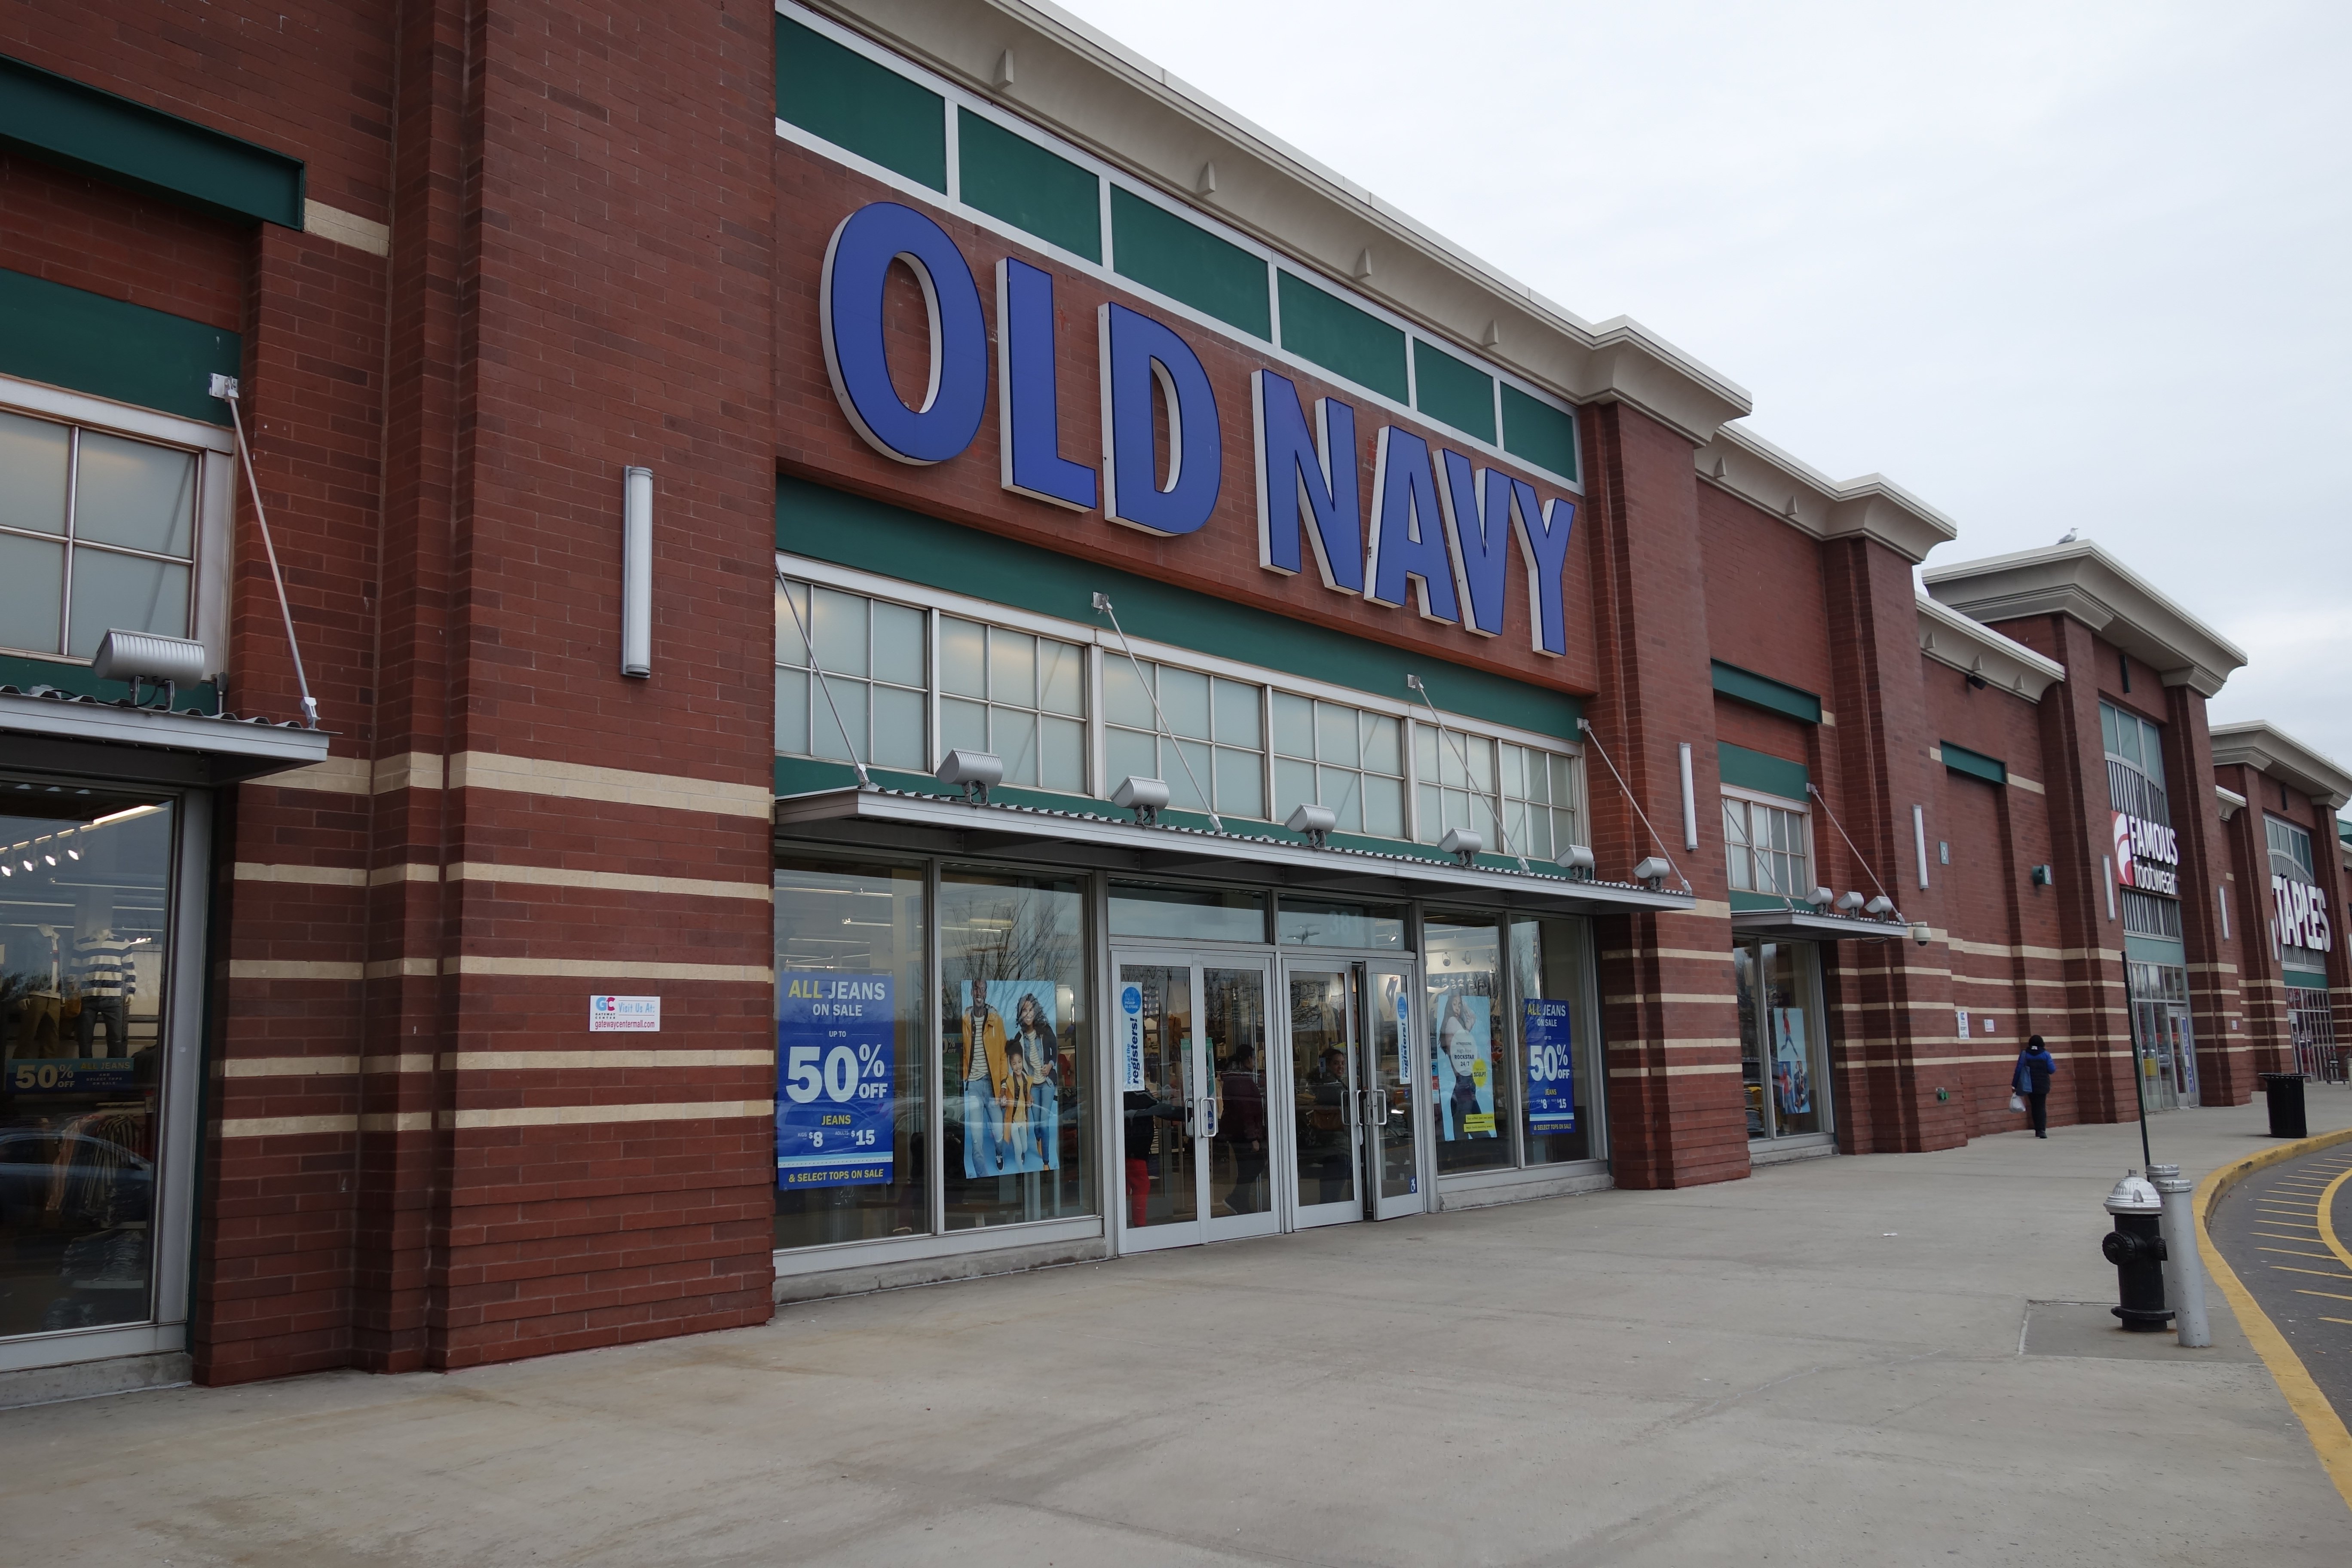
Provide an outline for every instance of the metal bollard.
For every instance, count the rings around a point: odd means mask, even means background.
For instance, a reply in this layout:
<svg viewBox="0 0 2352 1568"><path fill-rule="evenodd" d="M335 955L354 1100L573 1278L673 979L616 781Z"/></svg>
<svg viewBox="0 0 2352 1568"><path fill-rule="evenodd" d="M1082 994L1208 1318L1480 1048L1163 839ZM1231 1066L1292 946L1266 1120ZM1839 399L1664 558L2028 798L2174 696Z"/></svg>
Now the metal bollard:
<svg viewBox="0 0 2352 1568"><path fill-rule="evenodd" d="M2113 1228L2102 1242L2103 1256L2117 1268L2120 1305L2112 1310L2126 1330L2137 1332L2162 1331L2175 1316L2166 1305L2164 1260L2168 1252L2158 1226L2163 1202L2152 1185L2133 1170L2112 1191L2105 1205L2114 1219Z"/></svg>
<svg viewBox="0 0 2352 1568"><path fill-rule="evenodd" d="M2186 1348L2207 1348L2212 1343L2205 1303L2201 1266L2191 1205L2194 1184L2181 1177L2179 1165L2152 1163L2147 1169L2152 1184L2163 1198L2159 1225L2166 1249L2164 1269L2167 1300L2177 1304L2178 1343Z"/></svg>

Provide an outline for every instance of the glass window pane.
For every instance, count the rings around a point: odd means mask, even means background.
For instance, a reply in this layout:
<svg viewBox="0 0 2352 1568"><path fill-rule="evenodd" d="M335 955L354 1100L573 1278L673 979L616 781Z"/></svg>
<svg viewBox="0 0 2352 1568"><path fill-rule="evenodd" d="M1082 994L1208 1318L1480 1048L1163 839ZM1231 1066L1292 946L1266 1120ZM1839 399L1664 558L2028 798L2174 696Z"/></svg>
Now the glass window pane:
<svg viewBox="0 0 2352 1568"><path fill-rule="evenodd" d="M1311 758L1314 751L1313 704L1307 699L1279 691L1271 693L1273 749L1277 754Z"/></svg>
<svg viewBox="0 0 2352 1568"><path fill-rule="evenodd" d="M867 721L867 687L861 681L833 676L828 672L812 672L811 755L834 760L866 759L870 746Z"/></svg>
<svg viewBox="0 0 2352 1568"><path fill-rule="evenodd" d="M1024 710L991 705L992 751L1000 757L1004 766L1003 783L1034 785L1038 782L1036 741L1038 719L1034 712Z"/></svg>
<svg viewBox="0 0 2352 1568"><path fill-rule="evenodd" d="M988 633L990 660L989 692L992 701L1032 708L1036 707L1036 637L992 626Z"/></svg>
<svg viewBox="0 0 2352 1568"><path fill-rule="evenodd" d="M1169 731L1175 736L1203 740L1210 739L1209 678L1200 673L1161 666L1157 673L1160 706Z"/></svg>
<svg viewBox="0 0 2352 1568"><path fill-rule="evenodd" d="M68 470L70 458L70 430L64 425L0 413L0 526L60 535L65 531Z"/></svg>
<svg viewBox="0 0 2352 1568"><path fill-rule="evenodd" d="M1156 739L1152 735L1131 730L1111 728L1106 730L1106 790L1114 790L1122 780L1129 776L1157 778L1160 776Z"/></svg>
<svg viewBox="0 0 2352 1568"><path fill-rule="evenodd" d="M1105 658L1103 681L1105 715L1108 721L1146 731L1157 731L1150 692L1135 665L1123 657Z"/></svg>
<svg viewBox="0 0 2352 1568"><path fill-rule="evenodd" d="M2161 730L2158 727L2142 720L2140 726L2140 750L2142 767L2151 782L2161 787L2164 782L2164 774L2161 748Z"/></svg>
<svg viewBox="0 0 2352 1568"><path fill-rule="evenodd" d="M13 790L0 814L0 846L16 846L14 876L0 882L0 940L6 942L6 978L0 986L11 1058L6 1094L0 1096L0 1173L5 1173L5 1201L0 1201L0 1336L144 1322L154 1317L152 1234L156 1207L155 1184L173 860L173 807L167 797Z"/></svg>
<svg viewBox="0 0 2352 1568"><path fill-rule="evenodd" d="M942 968L943 1168L947 1227L953 1230L1093 1214L1093 1146L1090 1141L1090 1026L1081 884L948 871L941 877L940 936Z"/></svg>
<svg viewBox="0 0 2352 1568"><path fill-rule="evenodd" d="M1370 836L1397 839L1405 837L1404 810L1404 790L1401 780L1366 774L1360 781L1363 803L1364 830Z"/></svg>
<svg viewBox="0 0 2352 1568"><path fill-rule="evenodd" d="M985 629L974 622L942 616L940 625L940 647L939 653L940 681L942 691L974 697L985 697L986 655Z"/></svg>
<svg viewBox="0 0 2352 1568"><path fill-rule="evenodd" d="M869 760L878 765L926 772L925 703L921 692L878 685L872 688L873 753Z"/></svg>
<svg viewBox="0 0 2352 1568"><path fill-rule="evenodd" d="M805 668L806 652L800 627L805 625L809 612L807 584L789 582L775 588L776 653L775 660L779 665ZM800 618L796 624L794 617L795 611Z"/></svg>
<svg viewBox="0 0 2352 1568"><path fill-rule="evenodd" d="M1081 721L1046 717L1039 721L1039 785L1044 788L1072 794L1083 793L1085 786L1085 730Z"/></svg>
<svg viewBox="0 0 2352 1568"><path fill-rule="evenodd" d="M776 672L775 702L775 746L777 752L797 755L808 754L808 677L804 671L780 668Z"/></svg>
<svg viewBox="0 0 2352 1568"><path fill-rule="evenodd" d="M60 651L60 626L65 548L63 544L0 534L0 646L51 654Z"/></svg>
<svg viewBox="0 0 2352 1568"><path fill-rule="evenodd" d="M1360 791L1360 775L1353 770L1324 766L1317 769L1320 803L1333 811L1338 830L1360 833L1364 827Z"/></svg>
<svg viewBox="0 0 2352 1568"><path fill-rule="evenodd" d="M1285 895L1280 898L1276 920L1277 942L1286 944L1377 949L1402 951L1405 916L1402 906L1338 902Z"/></svg>
<svg viewBox="0 0 2352 1568"><path fill-rule="evenodd" d="M1433 727L1416 722L1412 725L1416 775L1419 782L1434 783L1438 778L1438 751L1437 737Z"/></svg>
<svg viewBox="0 0 2352 1568"><path fill-rule="evenodd" d="M78 539L110 543L163 554L186 557L193 553L196 458L192 454L86 429L80 438L73 531Z"/></svg>
<svg viewBox="0 0 2352 1568"><path fill-rule="evenodd" d="M1362 764L1369 770L1394 776L1402 774L1399 721L1384 716L1363 714L1362 719Z"/></svg>
<svg viewBox="0 0 2352 1568"><path fill-rule="evenodd" d="M1433 785L1423 784L1417 787L1416 797L1417 816L1415 825L1416 836L1421 842L1436 843L1443 837L1443 804L1440 791Z"/></svg>
<svg viewBox="0 0 2352 1568"><path fill-rule="evenodd" d="M1356 710L1321 701L1315 704L1318 760L1352 768L1360 764L1360 754Z"/></svg>
<svg viewBox="0 0 2352 1568"><path fill-rule="evenodd" d="M1589 1158L1598 1153L1591 1110L1598 1078L1598 1054L1581 1026L1588 987L1582 967L1581 920L1514 921L1511 930L1511 955L1520 1058L1526 1063L1526 1158L1528 1165ZM1529 1016L1534 1001L1552 1004L1538 1010L1539 1021Z"/></svg>
<svg viewBox="0 0 2352 1568"><path fill-rule="evenodd" d="M1214 757L1216 777L1213 786L1220 813L1266 820L1263 757L1261 753L1217 747Z"/></svg>
<svg viewBox="0 0 2352 1568"><path fill-rule="evenodd" d="M1084 653L1078 646L1052 640L1041 640L1038 649L1039 664L1040 706L1047 711L1076 717L1084 716Z"/></svg>
<svg viewBox="0 0 2352 1568"><path fill-rule="evenodd" d="M864 597L821 587L814 589L811 630L820 668L830 674L863 677L868 672L868 603Z"/></svg>
<svg viewBox="0 0 2352 1568"><path fill-rule="evenodd" d="M1261 688L1220 679L1213 681L1214 738L1222 744L1255 748L1262 744L1260 700Z"/></svg>
<svg viewBox="0 0 2352 1568"><path fill-rule="evenodd" d="M942 699L940 704L940 744L942 752L952 751L986 752L988 748L987 710L982 704L953 699Z"/></svg>
<svg viewBox="0 0 2352 1568"><path fill-rule="evenodd" d="M872 670L876 678L907 687L920 688L927 686L924 652L926 615L915 608L876 601L871 607Z"/></svg>
<svg viewBox="0 0 2352 1568"><path fill-rule="evenodd" d="M1461 736L1468 756L1471 786L1484 795L1495 794L1494 742L1481 738Z"/></svg>
<svg viewBox="0 0 2352 1568"><path fill-rule="evenodd" d="M1207 803L1202 800L1200 792L1213 787L1211 748L1204 743L1192 741L1168 742L1163 751L1163 763L1170 764L1164 780L1170 787L1172 805L1180 808L1198 811L1206 809Z"/></svg>
<svg viewBox="0 0 2352 1568"><path fill-rule="evenodd" d="M1315 769L1311 763L1278 759L1275 763L1276 795L1272 816L1276 820L1286 820L1298 805L1317 803Z"/></svg>
<svg viewBox="0 0 2352 1568"><path fill-rule="evenodd" d="M1249 891L1166 887L1113 882L1109 894L1108 915L1111 935L1177 941L1208 940L1262 942L1265 940L1265 895Z"/></svg>
<svg viewBox="0 0 2352 1568"><path fill-rule="evenodd" d="M2103 702L2098 705L2104 747L2108 753L2116 753L2118 750L2116 710L2108 704Z"/></svg>
<svg viewBox="0 0 2352 1568"><path fill-rule="evenodd" d="M1490 922L1459 924L1432 917L1424 921L1426 1000L1423 1024L1433 1047L1432 1127L1440 1173L1511 1165L1515 1161L1508 1129L1516 1113L1507 1003L1502 994L1498 930Z"/></svg>
<svg viewBox="0 0 2352 1568"><path fill-rule="evenodd" d="M110 628L120 628L184 638L188 631L189 567L99 551L77 548L74 552L68 651L78 657L92 657Z"/></svg>
<svg viewBox="0 0 2352 1568"><path fill-rule="evenodd" d="M1517 745L1506 743L1500 746L1500 779L1501 792L1506 797L1528 798L1528 793L1527 778L1525 749Z"/></svg>
<svg viewBox="0 0 2352 1568"><path fill-rule="evenodd" d="M779 1104L773 1237L779 1249L919 1234L928 1230L928 1045L923 874L917 868L786 860L774 872L774 947L777 989ZM860 991L855 1021L830 1016L836 988ZM889 1091L878 1103L854 1093L845 1100L832 1091L870 1079ZM846 1045L853 1056L836 1065L834 1053Z"/></svg>

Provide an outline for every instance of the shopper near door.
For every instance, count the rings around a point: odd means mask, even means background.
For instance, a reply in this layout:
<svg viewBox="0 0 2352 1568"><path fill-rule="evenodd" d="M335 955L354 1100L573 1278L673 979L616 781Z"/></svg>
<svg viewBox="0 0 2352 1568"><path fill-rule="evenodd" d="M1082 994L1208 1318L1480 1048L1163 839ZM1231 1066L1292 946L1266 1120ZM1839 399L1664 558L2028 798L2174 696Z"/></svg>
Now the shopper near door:
<svg viewBox="0 0 2352 1568"><path fill-rule="evenodd" d="M2031 1037L2018 1058L2012 1075L2013 1092L2025 1102L2023 1108L2030 1111L2034 1136L2047 1138L2047 1100L2051 1079L2055 1068L2054 1059L2046 1048L2042 1037L2037 1034Z"/></svg>

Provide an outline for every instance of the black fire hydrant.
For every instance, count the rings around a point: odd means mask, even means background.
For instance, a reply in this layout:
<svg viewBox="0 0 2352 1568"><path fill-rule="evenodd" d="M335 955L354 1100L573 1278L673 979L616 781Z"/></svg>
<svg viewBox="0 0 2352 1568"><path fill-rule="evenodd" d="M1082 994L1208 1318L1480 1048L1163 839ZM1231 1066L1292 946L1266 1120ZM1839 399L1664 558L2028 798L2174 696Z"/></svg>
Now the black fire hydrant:
<svg viewBox="0 0 2352 1568"><path fill-rule="evenodd" d="M2166 1306L2163 1268L2167 1250L2160 1231L2161 1196L2148 1181L2135 1170L2116 1184L2105 1204L2114 1219L2112 1231L2102 1240L2103 1255L2117 1268L2120 1305L2112 1310L2127 1331L2166 1331L2175 1313Z"/></svg>

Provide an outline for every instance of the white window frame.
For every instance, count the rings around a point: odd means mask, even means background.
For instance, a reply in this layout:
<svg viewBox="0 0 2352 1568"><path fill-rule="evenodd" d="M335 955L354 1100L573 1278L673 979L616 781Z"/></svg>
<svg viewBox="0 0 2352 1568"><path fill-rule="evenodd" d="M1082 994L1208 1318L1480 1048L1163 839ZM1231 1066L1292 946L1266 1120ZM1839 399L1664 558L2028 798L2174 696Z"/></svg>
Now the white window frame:
<svg viewBox="0 0 2352 1568"><path fill-rule="evenodd" d="M1801 820L1805 841L1803 850L1808 878L1818 879L1818 864L1814 851L1814 837L1810 805L1785 796L1733 785L1719 785L1720 795L1752 805L1760 805L1795 816ZM1780 896L1801 904L1809 889L1778 895L1752 888L1731 889L1767 898ZM1751 840L1751 879L1753 849Z"/></svg>
<svg viewBox="0 0 2352 1568"><path fill-rule="evenodd" d="M208 668L215 672L227 670L228 587L233 562L231 514L235 480L234 439L229 430L191 419L14 377L0 375L0 410L81 426L95 431L169 447L198 455L191 585L190 636L205 647ZM5 646L0 653L88 668L89 658Z"/></svg>

